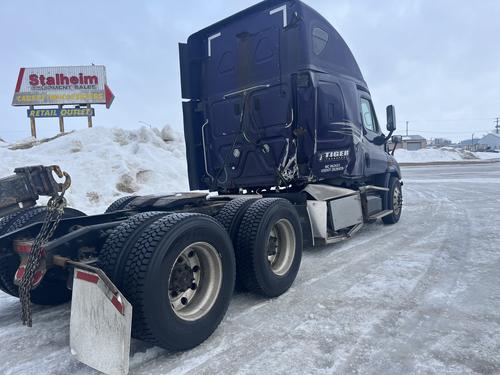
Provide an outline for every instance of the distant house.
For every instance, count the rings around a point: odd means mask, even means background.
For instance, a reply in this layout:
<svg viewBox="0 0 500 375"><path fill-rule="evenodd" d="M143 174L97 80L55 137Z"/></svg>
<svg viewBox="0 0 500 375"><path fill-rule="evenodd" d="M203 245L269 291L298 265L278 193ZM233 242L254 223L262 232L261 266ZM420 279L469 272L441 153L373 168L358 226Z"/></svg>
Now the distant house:
<svg viewBox="0 0 500 375"><path fill-rule="evenodd" d="M480 138L474 138L472 142L472 139L468 139L461 141L460 141L459 145L465 147L470 147L472 145L478 145L480 140Z"/></svg>
<svg viewBox="0 0 500 375"><path fill-rule="evenodd" d="M480 139L478 143L481 145L486 146L490 149L495 150L500 150L500 134L494 133L490 133Z"/></svg>
<svg viewBox="0 0 500 375"><path fill-rule="evenodd" d="M411 151L420 150L418 149L426 148L427 146L427 140L423 137L419 135L407 135L402 136L402 142L397 143L396 149L405 149ZM389 141L388 145L389 149L393 149L393 144Z"/></svg>
<svg viewBox="0 0 500 375"><path fill-rule="evenodd" d="M427 142L425 138L419 135L408 135L402 137L402 143L399 147L410 151L414 151L428 147L427 146Z"/></svg>
<svg viewBox="0 0 500 375"><path fill-rule="evenodd" d="M495 150L500 150L500 134L493 133L489 133L481 138L474 138L474 140L470 139L464 140L460 142L460 146L466 149L474 151Z"/></svg>

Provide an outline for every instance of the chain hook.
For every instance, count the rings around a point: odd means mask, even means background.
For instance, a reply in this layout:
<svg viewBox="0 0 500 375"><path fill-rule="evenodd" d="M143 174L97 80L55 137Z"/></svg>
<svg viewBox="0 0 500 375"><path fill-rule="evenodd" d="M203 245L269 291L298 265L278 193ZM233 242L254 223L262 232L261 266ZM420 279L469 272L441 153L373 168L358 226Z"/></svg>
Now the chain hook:
<svg viewBox="0 0 500 375"><path fill-rule="evenodd" d="M58 185L61 190L61 196L63 196L66 191L67 190L68 190L71 185L71 178L69 174L61 169L58 165L52 165L51 167L52 173L53 171L56 175L56 176L60 178L64 178L64 180L62 183L58 183Z"/></svg>

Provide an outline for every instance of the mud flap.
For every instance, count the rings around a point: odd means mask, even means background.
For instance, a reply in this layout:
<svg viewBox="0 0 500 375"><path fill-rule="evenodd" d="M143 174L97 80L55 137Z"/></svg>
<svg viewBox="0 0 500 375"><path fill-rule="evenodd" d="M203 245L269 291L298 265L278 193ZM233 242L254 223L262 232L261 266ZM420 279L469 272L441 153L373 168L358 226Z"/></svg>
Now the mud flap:
<svg viewBox="0 0 500 375"><path fill-rule="evenodd" d="M73 283L73 292L71 308L70 331L70 342L71 352L79 361L106 374L113 375L123 375L128 373L132 317L132 306L111 282L103 272L96 273L86 270L75 268Z"/></svg>

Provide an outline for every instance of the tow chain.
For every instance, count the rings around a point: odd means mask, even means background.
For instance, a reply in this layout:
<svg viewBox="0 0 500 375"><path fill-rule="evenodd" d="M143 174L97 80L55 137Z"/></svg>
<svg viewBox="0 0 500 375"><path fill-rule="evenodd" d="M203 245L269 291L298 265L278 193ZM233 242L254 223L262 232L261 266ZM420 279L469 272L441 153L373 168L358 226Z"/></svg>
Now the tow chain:
<svg viewBox="0 0 500 375"><path fill-rule="evenodd" d="M52 197L48 202L47 207L47 212L41 230L35 239L30 252L26 266L25 271L19 286L19 294L20 298L22 319L23 325L32 326L31 300L30 295L33 285L33 278L42 258L44 255L44 251L43 247L53 235L64 213L64 208L66 205L66 201L64 197L65 192L70 184L70 176L63 172L57 167L53 167L53 171L60 177L66 177L65 184L60 184L61 188L61 193L57 196Z"/></svg>

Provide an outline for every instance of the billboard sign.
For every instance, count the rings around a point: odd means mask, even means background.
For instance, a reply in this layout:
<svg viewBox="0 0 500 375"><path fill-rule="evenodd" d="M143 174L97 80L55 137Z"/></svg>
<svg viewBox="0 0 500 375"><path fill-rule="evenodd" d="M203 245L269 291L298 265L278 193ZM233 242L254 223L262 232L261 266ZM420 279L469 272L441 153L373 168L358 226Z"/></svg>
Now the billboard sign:
<svg viewBox="0 0 500 375"><path fill-rule="evenodd" d="M104 66L100 65L93 65L89 66L69 66L55 67L21 68L19 74L12 103L12 105L17 106L54 105L77 104L105 104L108 109L114 98L114 97L106 82L106 71Z"/></svg>
<svg viewBox="0 0 500 375"><path fill-rule="evenodd" d="M94 108L44 108L42 109L27 109L27 117L41 118L60 117L87 117L95 115Z"/></svg>

